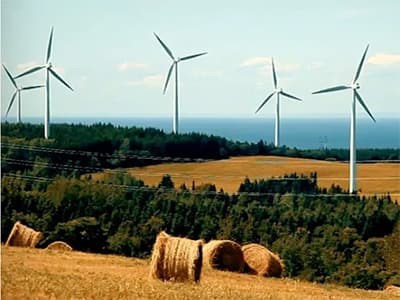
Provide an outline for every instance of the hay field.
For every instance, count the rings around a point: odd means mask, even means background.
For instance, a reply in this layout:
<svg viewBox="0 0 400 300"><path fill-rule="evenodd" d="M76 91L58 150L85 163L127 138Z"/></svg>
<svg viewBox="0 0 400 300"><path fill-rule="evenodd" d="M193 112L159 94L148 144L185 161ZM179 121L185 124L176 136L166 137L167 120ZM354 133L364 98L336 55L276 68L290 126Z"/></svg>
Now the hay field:
<svg viewBox="0 0 400 300"><path fill-rule="evenodd" d="M153 185L157 185L164 174L170 174L177 188L183 183L190 189L193 179L197 185L205 183L214 183L218 189L223 188L225 192L233 193L237 191L240 184L244 180L246 176L252 180L287 174L295 172L299 174L302 173L308 175L312 172L318 172L318 184L323 187L330 187L333 183L338 184L348 190L348 178L349 170L348 163L324 161L308 159L295 158L272 156L247 156L245 157L236 157L225 160L213 161L202 163L179 163L163 164L139 168L132 168L128 169L130 174L143 180L146 184ZM363 194L381 194L390 192L395 199L400 200L400 164L392 163L367 163L357 165L358 178L357 183Z"/></svg>
<svg viewBox="0 0 400 300"><path fill-rule="evenodd" d="M8 299L176 299L312 299L400 299L384 291L369 291L353 289L332 285L324 285L288 279L272 279L249 275L211 270L203 270L200 284L188 283L165 283L149 279L149 260L144 260L108 255L90 254L78 252L59 252L40 249L9 247L2 247L1 299Z"/></svg>

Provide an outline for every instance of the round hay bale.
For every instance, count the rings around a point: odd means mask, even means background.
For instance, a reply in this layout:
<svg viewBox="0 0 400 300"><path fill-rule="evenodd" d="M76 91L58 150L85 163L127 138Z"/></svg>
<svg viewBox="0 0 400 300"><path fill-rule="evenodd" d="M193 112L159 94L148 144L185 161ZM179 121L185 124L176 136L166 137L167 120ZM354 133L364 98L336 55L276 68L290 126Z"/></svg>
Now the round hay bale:
<svg viewBox="0 0 400 300"><path fill-rule="evenodd" d="M157 237L153 249L150 267L150 277L166 281L186 281L199 282L201 273L202 263L202 247L203 243L201 240L195 241L185 238L173 237L162 231Z"/></svg>
<svg viewBox="0 0 400 300"><path fill-rule="evenodd" d="M395 295L400 296L400 287L398 286L392 285L390 285L386 287L384 291L391 294Z"/></svg>
<svg viewBox="0 0 400 300"><path fill-rule="evenodd" d="M242 251L240 245L233 241L229 240L213 240L204 245L203 249L204 263L212 268L223 270L243 272L245 263Z"/></svg>
<svg viewBox="0 0 400 300"><path fill-rule="evenodd" d="M155 244L153 246L150 268L150 276L153 278L164 279L164 266L165 248L169 235L168 235L164 231L160 232L156 238Z"/></svg>
<svg viewBox="0 0 400 300"><path fill-rule="evenodd" d="M71 246L64 242L60 241L55 241L47 246L46 249L49 250L66 251L71 251L74 249Z"/></svg>
<svg viewBox="0 0 400 300"><path fill-rule="evenodd" d="M253 243L254 244L249 244L242 247L245 263L245 268L248 273L255 274L267 277L280 277L282 273L284 267L283 263L279 257L275 254L262 245Z"/></svg>
<svg viewBox="0 0 400 300"><path fill-rule="evenodd" d="M34 230L33 229L28 227L17 221L14 225L9 235L5 245L7 246L11 246L30 247L34 248L40 240L42 236L42 233Z"/></svg>

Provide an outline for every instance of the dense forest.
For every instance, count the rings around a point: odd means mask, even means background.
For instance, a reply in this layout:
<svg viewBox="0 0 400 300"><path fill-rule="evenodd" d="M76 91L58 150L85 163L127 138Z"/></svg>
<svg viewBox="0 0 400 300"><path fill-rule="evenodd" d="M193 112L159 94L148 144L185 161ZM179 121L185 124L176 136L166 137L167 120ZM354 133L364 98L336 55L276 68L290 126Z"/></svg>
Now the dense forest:
<svg viewBox="0 0 400 300"><path fill-rule="evenodd" d="M400 207L388 197L380 198L373 197L367 198L344 194L340 187L335 186L328 190L320 190L317 185L317 175L313 174L309 177L292 174L285 178L243 182L237 194L231 195L216 190L212 184L190 188L183 186L176 189L169 175L163 177L158 187L146 187L143 183L121 172L109 174L102 182L94 182L89 176L83 180L61 177L51 181L43 181L32 178L6 176L2 178L2 215L1 222L3 243L14 222L18 220L45 233L39 245L43 247L56 240L66 241L76 250L106 253L113 253L139 257L148 257L156 236L161 229L175 235L198 239L231 239L243 244L254 242L263 244L280 254L286 264L285 275L318 282L332 282L360 288L381 289L386 284L400 283L400 269L398 253L400 246Z"/></svg>
<svg viewBox="0 0 400 300"><path fill-rule="evenodd" d="M390 283L400 284L400 262L398 254L400 247L400 206L391 200L390 195L380 198L349 195L338 186L322 189L318 187L317 173L307 175L289 174L279 178L254 181L247 179L238 187L238 193L231 195L217 190L213 184L176 187L167 174L162 177L158 186L147 186L141 181L131 177L119 168L159 163L166 161L186 161L208 159L220 159L236 155L263 155L268 154L328 159L347 160L348 149L332 149L301 150L284 147L276 148L262 141L256 144L235 142L219 137L196 134L171 135L155 129L116 127L109 124L83 125L52 125L52 140L41 139L43 127L39 125L2 123L1 239L3 243L16 220L45 233L38 247L43 247L56 240L63 240L78 250L141 257L148 257L156 236L161 229L175 235L198 239L231 239L243 244L254 242L263 244L280 254L286 266L284 275L319 282L333 282L355 287L379 289ZM357 152L361 160L399 160L399 149L364 149ZM102 181L94 181L89 174L111 168Z"/></svg>
<svg viewBox="0 0 400 300"><path fill-rule="evenodd" d="M25 153L28 146L31 151L36 150L34 156L43 160L50 160L55 163L60 163L58 151L62 151L64 155L61 159L66 160L65 154L69 154L69 161L89 167L120 167L133 166L163 162L166 158L175 159L179 161L189 161L195 159L220 159L242 155L274 155L316 159L345 161L349 159L349 151L345 149L319 149L303 150L284 146L276 148L273 144L261 140L257 143L253 143L233 141L220 137L196 133L182 134L177 135L165 133L161 130L150 128L122 127L109 124L82 125L56 124L52 125L52 139L46 140L42 139L43 133L43 125L24 124L2 123L2 151L7 153L16 144L26 148L20 150ZM400 149L358 149L357 154L358 161L385 160L400 160ZM51 152L36 147L57 149ZM28 155L17 153L17 156ZM95 151L98 155L92 155ZM18 148L14 147L13 152Z"/></svg>

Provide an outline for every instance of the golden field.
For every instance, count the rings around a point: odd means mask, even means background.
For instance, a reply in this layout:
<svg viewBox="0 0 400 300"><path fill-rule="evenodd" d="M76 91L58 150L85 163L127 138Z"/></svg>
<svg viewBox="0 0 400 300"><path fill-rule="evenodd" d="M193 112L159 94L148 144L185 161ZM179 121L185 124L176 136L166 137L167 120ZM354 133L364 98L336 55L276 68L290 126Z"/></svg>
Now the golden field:
<svg viewBox="0 0 400 300"><path fill-rule="evenodd" d="M134 176L141 179L148 185L158 185L163 175L167 174L171 175L173 181L177 187L184 183L190 189L193 179L197 185L208 183L214 183L219 191L221 187L225 192L232 193L237 192L240 184L247 177L252 180L287 174L295 172L299 174L303 174L308 175L312 172L318 172L318 182L319 186L328 188L333 184L341 185L344 189L348 189L348 175L349 171L348 163L296 158L273 156L246 156L244 157L235 157L230 159L205 162L201 163L175 163L163 164L138 168L132 168L128 169L129 173ZM390 193L394 199L400 200L400 164L392 163L365 163L357 165L357 181L358 189L361 189L362 194L381 194Z"/></svg>
<svg viewBox="0 0 400 300"><path fill-rule="evenodd" d="M274 279L242 274L203 269L202 276L200 284L163 282L149 279L149 261L145 260L109 255L91 254L79 252L62 252L40 249L9 247L2 246L1 299L171 299L308 299L400 299L400 297L385 291L368 291L332 285L316 284L289 279Z"/></svg>

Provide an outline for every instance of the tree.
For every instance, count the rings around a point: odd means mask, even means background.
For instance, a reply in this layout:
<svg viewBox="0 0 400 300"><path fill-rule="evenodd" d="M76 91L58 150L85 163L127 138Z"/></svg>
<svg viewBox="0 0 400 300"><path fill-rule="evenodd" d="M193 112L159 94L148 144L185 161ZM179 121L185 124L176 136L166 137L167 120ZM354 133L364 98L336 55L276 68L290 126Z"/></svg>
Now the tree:
<svg viewBox="0 0 400 300"><path fill-rule="evenodd" d="M168 174L164 175L163 175L162 179L158 186L159 188L172 189L174 188L174 184L172 180L170 175Z"/></svg>

